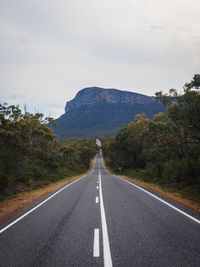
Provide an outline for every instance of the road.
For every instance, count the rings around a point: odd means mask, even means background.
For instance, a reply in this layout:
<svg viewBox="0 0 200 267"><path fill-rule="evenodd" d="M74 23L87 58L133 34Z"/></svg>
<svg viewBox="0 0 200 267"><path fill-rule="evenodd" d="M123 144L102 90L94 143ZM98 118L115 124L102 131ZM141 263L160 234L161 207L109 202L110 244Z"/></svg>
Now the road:
<svg viewBox="0 0 200 267"><path fill-rule="evenodd" d="M176 204L167 202L152 194L127 182L109 174L105 169L100 155L98 155L95 166L91 173L59 191L45 200L42 200L22 213L11 219L0 226L0 266L5 267L20 266L18 267L39 266L118 266L122 267L131 266L187 266L191 267L200 266L200 222L198 217L190 214Z"/></svg>

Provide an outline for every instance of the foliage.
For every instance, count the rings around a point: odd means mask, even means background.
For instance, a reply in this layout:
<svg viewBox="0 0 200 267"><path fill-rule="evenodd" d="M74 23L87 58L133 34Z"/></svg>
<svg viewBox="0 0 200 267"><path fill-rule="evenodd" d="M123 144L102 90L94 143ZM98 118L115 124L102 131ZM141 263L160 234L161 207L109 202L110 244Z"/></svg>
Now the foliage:
<svg viewBox="0 0 200 267"><path fill-rule="evenodd" d="M5 105L0 105L0 160L0 194L12 194L16 192L19 184L25 184L26 186L30 186L45 183L51 180L53 180L84 171L89 167L89 162L96 152L96 148L94 140L84 140L65 142L58 142L48 125L52 120L51 118L44 118L42 114L38 113L34 114L28 113L23 114L18 106L3 104Z"/></svg>
<svg viewBox="0 0 200 267"><path fill-rule="evenodd" d="M171 89L167 95L162 92L156 93L157 99L167 107L167 112L159 113L151 119L147 118L142 114L136 116L133 122L126 125L120 129L115 138L111 140L103 140L104 153L108 164L114 171L119 170L119 165L125 171L128 169L136 169L145 180L152 181L162 184L178 184L184 186L194 186L199 187L200 183L200 89L200 75L196 74L190 83L185 84L183 93L179 94L175 89Z"/></svg>

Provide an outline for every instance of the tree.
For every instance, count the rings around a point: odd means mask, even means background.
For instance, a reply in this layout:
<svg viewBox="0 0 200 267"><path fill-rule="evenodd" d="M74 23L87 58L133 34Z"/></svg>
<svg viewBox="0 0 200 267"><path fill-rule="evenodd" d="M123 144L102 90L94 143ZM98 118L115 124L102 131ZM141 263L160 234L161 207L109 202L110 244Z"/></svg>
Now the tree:
<svg viewBox="0 0 200 267"><path fill-rule="evenodd" d="M108 156L112 156L112 160L108 160L116 170L116 164L122 163L124 169L142 169L143 177L150 179L152 178L158 182L165 182L184 183L189 185L200 184L200 89L200 74L195 74L191 82L185 84L183 94L174 89L170 89L168 94L161 91L156 93L156 99L166 106L166 112L155 115L153 119L148 119L142 114L137 115L133 121L120 129L115 138L110 145L110 149L112 153L106 152Z"/></svg>
<svg viewBox="0 0 200 267"><path fill-rule="evenodd" d="M195 74L191 82L187 83L186 82L184 87L185 91L190 91L191 89L195 89L199 90L200 88L200 74Z"/></svg>
<svg viewBox="0 0 200 267"><path fill-rule="evenodd" d="M52 118L44 118L43 114L39 113L32 114L27 112L27 111L23 114L18 106L3 104L5 105L0 105L0 161L0 193L7 194L15 193L18 184L21 183L28 185L36 183L45 183L45 181L54 180L58 178L61 178L74 168L73 173L84 171L88 168L90 160L96 153L94 140L92 141L85 140L63 143L57 141L52 131L48 126Z"/></svg>

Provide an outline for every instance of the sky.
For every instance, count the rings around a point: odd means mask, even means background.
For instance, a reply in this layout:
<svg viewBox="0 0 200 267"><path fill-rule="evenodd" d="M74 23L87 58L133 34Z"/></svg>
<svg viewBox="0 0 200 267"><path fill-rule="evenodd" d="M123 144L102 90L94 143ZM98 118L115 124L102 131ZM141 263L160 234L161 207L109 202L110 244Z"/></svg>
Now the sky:
<svg viewBox="0 0 200 267"><path fill-rule="evenodd" d="M48 116L56 118L63 114L66 101L70 101L81 88L96 86L107 88L114 88L151 95L160 90L167 91L171 88L182 89L185 82L191 81L193 75L200 72L200 0L170 0L166 1L156 0L0 0L0 101L10 104L19 104L31 112L41 112Z"/></svg>

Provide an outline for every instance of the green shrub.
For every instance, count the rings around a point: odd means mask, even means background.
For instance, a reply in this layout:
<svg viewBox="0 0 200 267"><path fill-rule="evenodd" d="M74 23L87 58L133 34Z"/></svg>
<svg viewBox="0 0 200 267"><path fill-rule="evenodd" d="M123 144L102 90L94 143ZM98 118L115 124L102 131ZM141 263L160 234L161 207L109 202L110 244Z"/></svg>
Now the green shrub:
<svg viewBox="0 0 200 267"><path fill-rule="evenodd" d="M140 174L146 182L147 181L152 181L157 182L159 178L159 171L158 167L154 164L152 163L148 163L146 166L146 168L140 172Z"/></svg>

